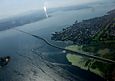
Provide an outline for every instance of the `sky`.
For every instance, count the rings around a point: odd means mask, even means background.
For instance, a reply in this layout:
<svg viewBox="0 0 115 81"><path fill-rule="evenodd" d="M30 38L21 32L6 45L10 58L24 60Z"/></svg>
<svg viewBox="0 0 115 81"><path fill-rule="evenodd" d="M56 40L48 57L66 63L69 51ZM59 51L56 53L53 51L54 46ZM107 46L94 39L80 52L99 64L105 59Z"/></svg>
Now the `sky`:
<svg viewBox="0 0 115 81"><path fill-rule="evenodd" d="M44 5L48 8L52 8L65 6L74 5L78 5L92 2L101 1L99 0L0 0L0 19L5 18L16 15L27 12L27 11L38 10L43 9L43 5Z"/></svg>

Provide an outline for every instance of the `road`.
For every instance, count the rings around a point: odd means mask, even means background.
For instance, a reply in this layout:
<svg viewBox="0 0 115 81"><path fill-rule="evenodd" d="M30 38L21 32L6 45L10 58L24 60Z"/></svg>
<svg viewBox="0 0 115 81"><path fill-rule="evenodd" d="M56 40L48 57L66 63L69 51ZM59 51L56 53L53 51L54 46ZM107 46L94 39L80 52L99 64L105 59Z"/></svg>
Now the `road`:
<svg viewBox="0 0 115 81"><path fill-rule="evenodd" d="M84 56L90 58L96 59L96 60L108 63L112 63L115 64L115 61L108 59L96 56L93 56L96 54L92 54L88 53L90 54L83 52L85 53L81 52L77 52L70 50L60 47L57 46L50 43L45 39L39 36L26 32L22 30L17 30L16 28L16 32L17 31L27 34L36 38L42 40L47 44L55 48L59 49L63 51L64 50L73 54L78 54L76 55Z"/></svg>

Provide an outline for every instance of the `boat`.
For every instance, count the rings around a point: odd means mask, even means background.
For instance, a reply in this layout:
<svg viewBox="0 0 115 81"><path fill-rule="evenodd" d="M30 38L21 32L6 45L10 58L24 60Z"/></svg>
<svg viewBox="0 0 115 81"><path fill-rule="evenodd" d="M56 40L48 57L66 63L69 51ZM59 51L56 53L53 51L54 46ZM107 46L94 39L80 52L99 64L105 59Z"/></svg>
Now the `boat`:
<svg viewBox="0 0 115 81"><path fill-rule="evenodd" d="M10 56L6 56L4 57L0 57L0 67L3 67L7 65L10 61L11 57Z"/></svg>

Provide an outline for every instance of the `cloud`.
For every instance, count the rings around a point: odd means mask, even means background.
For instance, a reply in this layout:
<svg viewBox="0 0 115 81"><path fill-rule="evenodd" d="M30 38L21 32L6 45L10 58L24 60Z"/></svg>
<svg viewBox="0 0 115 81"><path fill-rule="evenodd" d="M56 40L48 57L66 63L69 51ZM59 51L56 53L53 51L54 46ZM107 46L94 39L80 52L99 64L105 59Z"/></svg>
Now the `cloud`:
<svg viewBox="0 0 115 81"><path fill-rule="evenodd" d="M20 14L28 11L40 9L42 8L42 1L40 0L0 0L0 18L3 18L9 16Z"/></svg>
<svg viewBox="0 0 115 81"><path fill-rule="evenodd" d="M43 0L47 2L47 5L49 8L56 7L68 6L73 5L78 5L82 4L95 2L100 1L102 0Z"/></svg>
<svg viewBox="0 0 115 81"><path fill-rule="evenodd" d="M0 0L0 18L2 18L15 15L29 11L34 10L44 9L43 8L44 3L46 7L51 8L59 7L72 5L76 5L83 4L91 2L100 1L98 0Z"/></svg>

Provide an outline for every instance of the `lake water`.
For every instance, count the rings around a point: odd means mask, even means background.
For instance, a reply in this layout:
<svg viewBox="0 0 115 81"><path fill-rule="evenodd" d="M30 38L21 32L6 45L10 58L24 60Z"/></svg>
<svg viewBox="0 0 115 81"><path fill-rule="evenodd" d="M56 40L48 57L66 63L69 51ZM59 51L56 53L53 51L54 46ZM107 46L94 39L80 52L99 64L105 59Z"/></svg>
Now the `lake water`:
<svg viewBox="0 0 115 81"><path fill-rule="evenodd" d="M82 81L88 81L90 80L87 75L81 76L82 72L85 72L79 70L78 75L78 76L75 75L70 73L69 71L57 65L60 64L69 64L69 63L66 58L66 55L62 53L62 50L57 49L47 45L41 40L28 35L21 32L14 30L16 29L25 31L30 33L35 34L42 37L46 39L53 44L64 47L66 44L62 42L58 42L50 40L52 32L59 31L63 28L67 27L73 24L76 20L81 21L85 19L87 19L97 17L106 14L106 12L111 10L115 8L114 3L101 3L99 4L91 5L92 8L88 8L79 10L67 11L65 12L61 11L48 14L52 16L48 18L35 23L29 24L12 29L0 32L0 56L4 56L8 55L11 56L11 62L4 68L0 69L0 81L77 81L75 80ZM96 75L92 77L94 78L95 76L98 81L99 81L97 76ZM88 75L91 75L89 72Z"/></svg>

